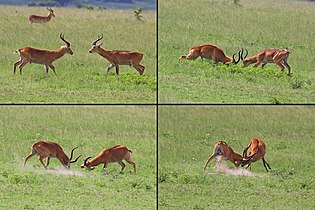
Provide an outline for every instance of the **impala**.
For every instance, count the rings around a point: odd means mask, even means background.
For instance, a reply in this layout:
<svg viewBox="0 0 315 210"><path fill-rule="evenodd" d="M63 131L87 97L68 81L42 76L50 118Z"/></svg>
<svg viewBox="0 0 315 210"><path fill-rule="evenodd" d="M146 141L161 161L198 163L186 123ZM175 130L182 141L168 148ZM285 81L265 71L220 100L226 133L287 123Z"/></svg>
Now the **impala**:
<svg viewBox="0 0 315 210"><path fill-rule="evenodd" d="M181 60L194 60L200 56L203 61L203 58L213 60L214 63L221 62L225 64L229 64L232 63L236 64L240 61L241 55L242 52L243 54L243 50L240 50L238 53L239 56L237 61L236 62L235 57L236 53L233 54L232 58L225 55L225 54L222 49L214 45L201 45L203 46L199 46L191 48L188 55L186 56L182 56L178 59Z"/></svg>
<svg viewBox="0 0 315 210"><path fill-rule="evenodd" d="M211 160L212 159L217 156L222 156L224 160L228 160L231 161L237 168L242 163L243 157L239 154L234 152L232 148L228 146L228 144L224 141L218 141L215 145L213 151L213 152L209 158L204 166L204 168L205 170L208 164Z"/></svg>
<svg viewBox="0 0 315 210"><path fill-rule="evenodd" d="M103 38L103 34L102 36L98 36L98 38L92 43L92 47L89 51L89 53L97 53L106 59L110 62L110 65L107 70L106 77L112 68L116 67L116 74L119 75L119 69L120 65L128 65L133 67L134 68L142 75L144 72L145 67L142 65L140 63L144 55L138 52L127 51L119 50L108 51L102 48L101 47L102 43L98 44L96 43L99 41Z"/></svg>
<svg viewBox="0 0 315 210"><path fill-rule="evenodd" d="M47 9L49 12L50 13L46 16L30 15L28 19L29 19L29 22L30 24L35 23L46 23L50 21L52 17L55 17L54 11L50 8L47 7Z"/></svg>
<svg viewBox="0 0 315 210"><path fill-rule="evenodd" d="M117 145L105 149L102 151L95 158L89 157L85 159L84 158L84 162L81 166L81 168L85 168L89 170L93 170L95 167L93 166L96 166L100 164L104 164L103 171L104 169L105 175L106 173L106 167L107 167L109 163L116 162L121 166L121 172L125 169L125 164L121 161L125 159L128 163L133 165L134 171L135 173L136 171L136 165L132 159L131 158L132 151L127 148L126 146L122 145ZM93 158L90 160L88 159Z"/></svg>
<svg viewBox="0 0 315 210"><path fill-rule="evenodd" d="M264 157L266 152L266 146L264 142L261 139L255 138L251 140L249 144L245 149L243 152L243 156L242 167L246 165L247 165L246 168L248 168L251 164L252 163L262 159L263 163L264 166L267 172L268 172L267 166L270 170L271 169L270 165L267 162Z"/></svg>
<svg viewBox="0 0 315 210"><path fill-rule="evenodd" d="M74 150L78 148L76 147L71 150L71 154L70 159L68 157L64 152L62 148L59 144L53 142L45 141L41 141L34 143L31 148L31 152L25 159L25 160L23 165L24 167L28 159L37 154L37 155L41 156L38 158L46 170L49 164L50 158L57 158L64 167L70 169L70 165L71 163L75 163L81 155L79 156L74 160L72 160ZM43 161L46 157L47 159L47 164L45 165Z"/></svg>
<svg viewBox="0 0 315 210"><path fill-rule="evenodd" d="M241 58L245 67L249 66L251 64L255 63L254 67L258 67L261 63L263 68L267 63L274 63L280 67L280 68L282 72L285 68L286 66L288 69L288 75L290 75L291 68L287 61L288 60L290 53L291 52L285 49L266 49L254 55L247 58L246 59L247 53L246 55L243 59L243 57ZM248 53L247 49L246 50Z"/></svg>
<svg viewBox="0 0 315 210"><path fill-rule="evenodd" d="M45 50L29 47L24 47L14 52L18 53L20 56L20 60L15 63L14 64L14 73L15 75L17 65L19 65L20 73L21 74L22 74L22 70L24 66L28 63L32 63L43 64L45 67L47 75L48 73L49 66L53 71L56 76L55 68L52 63L66 54L68 54L72 55L73 53L70 47L70 42L66 41L63 34L60 34L60 39L66 43L66 46L62 46L59 48L55 50Z"/></svg>

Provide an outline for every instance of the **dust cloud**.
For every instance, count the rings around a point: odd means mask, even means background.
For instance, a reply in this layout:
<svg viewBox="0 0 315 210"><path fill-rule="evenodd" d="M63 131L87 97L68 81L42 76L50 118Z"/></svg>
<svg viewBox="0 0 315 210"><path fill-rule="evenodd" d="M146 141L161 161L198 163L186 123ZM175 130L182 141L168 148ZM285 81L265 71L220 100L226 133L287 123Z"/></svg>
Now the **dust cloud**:
<svg viewBox="0 0 315 210"><path fill-rule="evenodd" d="M218 156L217 161L215 168L215 174L223 174L237 176L258 176L257 174L253 173L246 169L240 168L230 168L227 166L225 161L222 161L222 157L220 156Z"/></svg>
<svg viewBox="0 0 315 210"><path fill-rule="evenodd" d="M55 168L55 169L39 170L34 171L39 174L53 174L57 175L74 176L84 176L86 175L78 171L64 168Z"/></svg>

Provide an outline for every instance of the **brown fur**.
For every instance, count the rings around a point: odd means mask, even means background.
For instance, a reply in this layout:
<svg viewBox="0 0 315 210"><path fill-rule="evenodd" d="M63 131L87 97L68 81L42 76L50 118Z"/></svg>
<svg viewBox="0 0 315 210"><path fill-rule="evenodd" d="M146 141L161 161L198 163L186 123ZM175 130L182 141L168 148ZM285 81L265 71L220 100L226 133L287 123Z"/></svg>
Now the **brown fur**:
<svg viewBox="0 0 315 210"><path fill-rule="evenodd" d="M264 167L268 173L267 165L269 169L271 169L269 165L264 158L264 157L266 153L266 146L263 140L256 138L255 138L251 140L248 146L244 151L243 154L243 161L242 166L247 165L246 169L247 168L251 165L250 164L259 160L262 159Z"/></svg>
<svg viewBox="0 0 315 210"><path fill-rule="evenodd" d="M125 159L128 163L133 165L134 171L135 173L136 171L136 165L132 159L131 160L131 156L132 152L126 146L122 145L117 145L105 149L99 153L100 154L93 158L89 161L88 159L92 157L90 157L85 159L83 165L82 163L81 168L94 169L93 165L94 166L96 166L100 164L104 164L103 168L106 174L106 167L107 167L109 163L116 162L121 166L121 172L125 169L125 164L121 161Z"/></svg>
<svg viewBox="0 0 315 210"><path fill-rule="evenodd" d="M182 56L178 59L181 60L194 60L200 56L202 58L209 59L213 60L214 63L221 62L225 64L236 63L238 63L234 61L233 58L226 56L222 49L214 45L201 45L203 46L199 46L191 48L188 55L186 56Z"/></svg>
<svg viewBox="0 0 315 210"><path fill-rule="evenodd" d="M274 63L280 67L280 68L282 72L285 68L286 67L288 68L288 72L289 76L291 72L291 68L287 61L290 54L290 51L283 49L266 49L254 55L244 59L243 62L245 68L251 64L255 63L254 67L258 67L261 63L263 67L268 63Z"/></svg>
<svg viewBox="0 0 315 210"><path fill-rule="evenodd" d="M19 64L20 74L22 74L22 70L24 66L28 63L34 63L41 64L45 65L46 72L48 75L48 67L50 67L53 71L56 76L55 68L52 63L66 54L68 54L72 55L73 53L70 47L70 46L66 45L68 46L62 46L59 48L55 50L45 50L29 47L25 47L18 50L15 52L18 52L20 56L20 60L14 63L14 73L13 71L14 75L16 71L16 68Z"/></svg>
<svg viewBox="0 0 315 210"><path fill-rule="evenodd" d="M120 65L129 65L136 69L139 73L141 75L144 73L145 67L142 65L140 63L143 58L143 54L138 52L119 50L108 51L104 49L101 47L102 43L100 44L96 44L99 40L103 38L103 36L101 36L93 43L92 48L88 51L91 53L97 53L106 59L110 62L110 65L107 70L106 75L107 76L110 70L114 67L116 67L116 74L119 75L119 71Z"/></svg>
<svg viewBox="0 0 315 210"><path fill-rule="evenodd" d="M31 152L25 159L23 166L25 166L26 163L28 159L37 154L41 157L39 159L40 161L46 170L49 163L49 159L52 158L57 158L65 168L70 168L70 163L74 162L70 160L65 153L60 145L56 143L47 141L41 141L34 143L31 148ZM45 165L43 161L46 157L47 159L47 164ZM75 147L70 154L73 154L74 149L76 149ZM74 161L75 163L80 156Z"/></svg>
<svg viewBox="0 0 315 210"><path fill-rule="evenodd" d="M229 160L230 161L237 167L241 164L242 158L243 157L239 154L234 152L234 150L230 147L228 145L225 141L220 141L216 143L214 147L213 152L209 158L204 166L204 170L206 168L208 164L211 160L212 159L217 156L222 156L225 160Z"/></svg>
<svg viewBox="0 0 315 210"><path fill-rule="evenodd" d="M30 15L28 19L29 19L29 22L30 24L35 23L46 23L50 21L52 17L55 17L53 10L49 8L46 9L49 11L49 12L47 16L46 16Z"/></svg>

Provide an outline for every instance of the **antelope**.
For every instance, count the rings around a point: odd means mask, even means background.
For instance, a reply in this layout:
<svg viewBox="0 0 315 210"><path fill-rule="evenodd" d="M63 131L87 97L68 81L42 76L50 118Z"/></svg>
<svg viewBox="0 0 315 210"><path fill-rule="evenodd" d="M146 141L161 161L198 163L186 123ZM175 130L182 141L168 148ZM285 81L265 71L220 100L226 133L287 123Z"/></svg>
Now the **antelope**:
<svg viewBox="0 0 315 210"><path fill-rule="evenodd" d="M134 68L138 71L141 76L144 72L145 67L142 65L140 63L144 55L138 52L128 51L118 50L108 51L100 47L104 43L97 44L97 42L101 40L103 38L103 34L102 36L98 36L98 38L92 43L92 47L89 51L89 53L97 53L106 59L110 62L110 65L107 70L106 77L112 68L116 67L116 74L119 75L119 69L120 65L128 65Z"/></svg>
<svg viewBox="0 0 315 210"><path fill-rule="evenodd" d="M63 34L60 34L60 39L66 43L66 46L62 46L59 48L55 50L45 50L29 47L25 47L15 51L16 54L17 52L20 56L20 60L15 63L14 64L14 72L13 72L15 75L17 65L19 65L20 73L21 76L22 74L22 70L24 66L28 63L32 63L43 64L45 67L47 75L48 73L49 66L51 68L56 76L55 68L52 63L56 60L67 54L73 55L73 52L70 47L70 42L66 41Z"/></svg>
<svg viewBox="0 0 315 210"><path fill-rule="evenodd" d="M46 7L48 8L46 8L49 12L50 13L46 16L30 15L28 19L29 19L29 24L36 23L46 23L50 21L52 17L55 17L54 11L50 8Z"/></svg>
<svg viewBox="0 0 315 210"><path fill-rule="evenodd" d="M247 58L246 59L247 53L244 59L241 55L241 59L243 62L245 68L251 64L255 63L254 67L256 67L262 64L262 68L268 63L274 63L280 67L281 71L283 71L287 66L288 71L288 75L290 75L291 68L287 61L289 57L290 53L291 52L285 49L266 49L254 55ZM248 53L247 48L246 51Z"/></svg>
<svg viewBox="0 0 315 210"><path fill-rule="evenodd" d="M71 163L75 163L81 156L81 155L76 158L75 160L72 160L74 150L78 148L78 147L73 148L71 151L70 160L68 157L64 152L62 148L59 144L53 142L45 141L39 141L35 143L34 143L31 148L31 152L25 159L23 166L24 167L28 159L37 154L38 155L40 156L39 159L42 164L46 170L49 164L50 158L57 158L60 162L65 168L70 169L70 165ZM47 164L45 165L43 161L46 157L47 159Z"/></svg>
<svg viewBox="0 0 315 210"><path fill-rule="evenodd" d="M238 166L242 163L243 157L239 154L234 152L232 148L228 146L228 144L224 141L218 141L215 145L213 151L213 152L209 158L204 166L204 168L205 170L208 164L211 160L212 159L217 156L221 156L225 159L223 160L228 160L232 162L235 166L236 167L240 167Z"/></svg>
<svg viewBox="0 0 315 210"><path fill-rule="evenodd" d="M117 145L105 149L99 153L100 154L90 160L89 159L93 157L88 157L82 161L84 161L84 162L81 166L81 168L85 168L89 170L93 170L95 167L93 166L96 166L100 164L104 164L103 170L104 170L106 176L106 167L107 167L109 163L116 162L121 166L121 170L120 172L121 174L126 165L122 162L122 160L126 160L129 164L132 164L134 169L134 174L136 171L136 165L132 159L131 158L132 151L127 148L126 146L122 145Z"/></svg>
<svg viewBox="0 0 315 210"><path fill-rule="evenodd" d="M179 62L181 60L194 60L200 56L203 61L203 58L213 60L214 63L221 62L225 64L229 64L231 63L236 64L240 61L241 55L242 52L243 54L243 48L242 50L238 52L239 57L237 61L236 62L235 57L236 53L233 54L232 58L225 55L225 54L222 49L221 49L218 47L217 46L208 44L209 45L204 45L191 48L188 55L186 56L182 56L179 58Z"/></svg>
<svg viewBox="0 0 315 210"><path fill-rule="evenodd" d="M264 142L261 139L255 138L251 140L249 144L245 149L243 152L243 158L241 166L243 167L243 166L247 165L246 168L248 168L251 164L252 163L262 159L263 163L264 166L267 172L268 172L267 166L271 171L271 168L269 164L267 162L264 157L266 152L266 146ZM251 156L248 156L249 155Z"/></svg>

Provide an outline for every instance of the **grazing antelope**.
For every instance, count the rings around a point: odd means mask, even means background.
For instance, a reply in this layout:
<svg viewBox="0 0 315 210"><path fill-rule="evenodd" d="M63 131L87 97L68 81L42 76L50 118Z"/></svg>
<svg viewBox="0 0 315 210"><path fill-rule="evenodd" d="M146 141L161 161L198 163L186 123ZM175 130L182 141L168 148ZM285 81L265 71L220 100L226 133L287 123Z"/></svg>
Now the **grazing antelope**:
<svg viewBox="0 0 315 210"><path fill-rule="evenodd" d="M251 164L252 163L262 159L263 163L264 166L267 172L268 172L267 166L271 171L271 167L270 166L264 158L266 151L266 147L265 143L261 140L257 138L255 138L251 140L249 144L245 149L243 152L243 158L241 166L243 167L243 166L247 165L246 168L248 168Z"/></svg>
<svg viewBox="0 0 315 210"><path fill-rule="evenodd" d="M280 68L282 72L285 68L286 66L288 69L288 75L290 75L291 68L287 61L288 60L290 53L291 52L285 49L266 49L254 55L247 58L246 59L247 53L246 55L243 59L243 57L241 58L245 67L249 66L251 64L255 63L254 67L258 67L261 63L263 68L267 63L274 63L280 67ZM248 52L247 50L246 48L246 52Z"/></svg>
<svg viewBox="0 0 315 210"><path fill-rule="evenodd" d="M126 146L122 145L117 145L105 149L99 153L100 154L89 161L91 157L87 157L84 161L84 162L81 166L81 168L87 168L88 170L92 170L96 167L93 166L96 166L100 164L104 164L103 171L104 169L105 175L106 173L106 167L107 167L109 163L116 162L121 166L121 172L125 169L125 165L122 161L122 160L126 160L129 164L132 164L134 169L134 174L136 171L136 165L131 158L132 151L127 148Z"/></svg>
<svg viewBox="0 0 315 210"><path fill-rule="evenodd" d="M55 50L45 50L29 47L24 47L14 52L18 53L20 56L20 60L15 63L14 64L14 73L15 75L17 65L19 65L20 73L21 74L22 74L22 70L24 66L28 63L34 63L41 64L45 65L46 72L48 75L48 67L50 67L53 71L56 76L55 68L52 63L56 60L67 54L73 55L73 52L70 47L70 42L66 41L63 34L60 34L60 39L66 43L66 46L62 46L59 48Z"/></svg>
<svg viewBox="0 0 315 210"><path fill-rule="evenodd" d="M243 48L242 50L238 52L239 57L237 61L236 62L235 57L236 53L233 54L232 58L225 55L225 54L222 49L214 45L201 45L203 46L199 46L191 48L188 55L186 56L182 56L179 58L179 62L181 60L194 60L200 56L203 61L203 58L213 60L214 63L221 62L225 64L229 64L232 63L236 64L240 61L241 53L243 53Z"/></svg>
<svg viewBox="0 0 315 210"><path fill-rule="evenodd" d="M61 163L64 167L70 169L70 165L71 163L75 163L81 155L79 156L74 160L72 160L74 150L78 148L79 147L76 147L71 150L71 154L70 159L68 157L64 152L62 148L59 144L53 142L45 141L41 141L34 143L31 148L31 152L25 159L23 166L25 166L26 163L28 159L37 154L41 157L39 159L46 170L49 164L50 158L57 158ZM47 159L47 164L45 165L43 161L46 157Z"/></svg>
<svg viewBox="0 0 315 210"><path fill-rule="evenodd" d="M134 68L142 75L144 72L145 67L142 65L140 63L144 55L138 52L126 51L118 50L108 51L102 48L101 47L102 43L98 44L96 43L99 41L103 38L103 34L102 36L98 36L98 38L92 43L92 47L89 51L89 53L97 53L106 59L110 62L110 65L107 70L106 77L112 68L116 67L116 74L119 75L119 69L120 65L128 65L133 67Z"/></svg>
<svg viewBox="0 0 315 210"><path fill-rule="evenodd" d="M228 144L224 141L218 141L215 145L213 151L213 152L209 158L204 166L204 168L205 170L208 164L211 160L212 159L217 156L221 156L225 159L223 160L228 160L232 162L236 167L240 167L239 166L242 162L243 157L239 154L234 152L232 148L228 146Z"/></svg>
<svg viewBox="0 0 315 210"><path fill-rule="evenodd" d="M50 8L47 7L47 9L49 12L50 13L46 16L30 15L28 19L29 19L29 24L36 23L46 23L50 21L52 17L55 17L54 11Z"/></svg>

